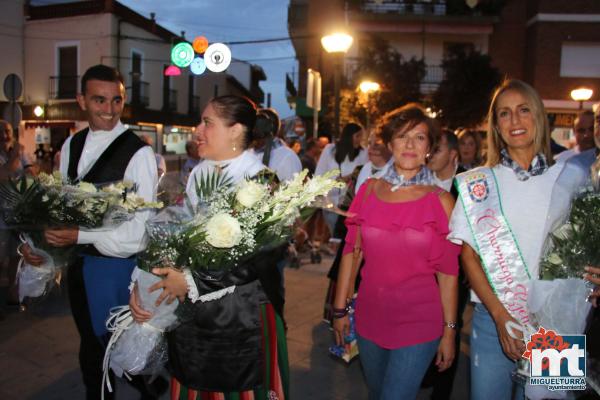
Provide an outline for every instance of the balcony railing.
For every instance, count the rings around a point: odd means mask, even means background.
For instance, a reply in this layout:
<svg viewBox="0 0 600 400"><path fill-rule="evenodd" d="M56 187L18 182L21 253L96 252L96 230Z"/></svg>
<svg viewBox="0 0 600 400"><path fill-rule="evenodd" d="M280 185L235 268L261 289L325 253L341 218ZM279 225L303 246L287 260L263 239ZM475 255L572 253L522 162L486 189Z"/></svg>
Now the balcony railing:
<svg viewBox="0 0 600 400"><path fill-rule="evenodd" d="M425 65L425 75L423 79L420 83L420 89L423 94L430 94L436 91L440 83L444 78L444 69L439 65ZM360 68L360 60L350 58L345 60L344 67L344 79L346 79L345 83L350 84L353 82L358 82L360 79L359 66Z"/></svg>
<svg viewBox="0 0 600 400"><path fill-rule="evenodd" d="M164 93L164 100L163 109L170 111L176 111L177 109L177 90L173 89L168 89L168 91Z"/></svg>
<svg viewBox="0 0 600 400"><path fill-rule="evenodd" d="M74 99L79 91L79 76L51 76L49 79L49 99Z"/></svg>
<svg viewBox="0 0 600 400"><path fill-rule="evenodd" d="M421 82L420 89L423 94L430 94L436 91L439 85L444 78L444 71L442 67L437 65L427 65L425 72L426 72L425 76Z"/></svg>
<svg viewBox="0 0 600 400"><path fill-rule="evenodd" d="M391 13L409 15L432 15L441 16L446 15L446 0L429 1L425 2L404 0L392 0L382 1L366 0L362 5L362 10L374 13Z"/></svg>
<svg viewBox="0 0 600 400"><path fill-rule="evenodd" d="M138 80L133 80L131 86L127 88L129 102L134 105L139 105L145 107L149 107L149 83L144 81Z"/></svg>
<svg viewBox="0 0 600 400"><path fill-rule="evenodd" d="M382 14L382 13L408 16L433 17L457 16L478 18L485 17L498 17L501 13L506 3L506 0L493 0L479 1L477 5L473 8L469 7L465 1L436 0L348 0L349 7L352 12L361 12L373 14Z"/></svg>

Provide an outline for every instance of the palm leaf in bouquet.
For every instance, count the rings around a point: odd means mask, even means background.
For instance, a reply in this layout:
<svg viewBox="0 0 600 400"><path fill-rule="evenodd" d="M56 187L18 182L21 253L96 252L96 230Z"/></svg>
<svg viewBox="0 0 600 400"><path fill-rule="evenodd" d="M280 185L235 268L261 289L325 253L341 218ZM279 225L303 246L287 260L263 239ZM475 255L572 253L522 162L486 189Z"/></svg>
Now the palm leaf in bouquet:
<svg viewBox="0 0 600 400"><path fill-rule="evenodd" d="M196 193L199 199L202 200L209 199L218 190L216 189L229 188L233 186L233 182L230 176L218 172L214 173L206 173L202 172L199 177L195 182L196 186Z"/></svg>
<svg viewBox="0 0 600 400"><path fill-rule="evenodd" d="M24 176L19 178L6 180L0 183L0 210L6 223L14 227L23 226L31 226L45 220L52 200L49 196L47 189L37 180ZM33 203L37 206L32 207Z"/></svg>

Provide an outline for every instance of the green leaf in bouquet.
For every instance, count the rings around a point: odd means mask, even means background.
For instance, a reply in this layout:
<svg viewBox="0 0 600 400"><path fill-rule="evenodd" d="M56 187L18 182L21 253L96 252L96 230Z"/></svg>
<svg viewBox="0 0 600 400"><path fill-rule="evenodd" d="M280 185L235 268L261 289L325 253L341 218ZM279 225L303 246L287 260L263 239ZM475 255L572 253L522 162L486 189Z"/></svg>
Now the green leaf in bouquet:
<svg viewBox="0 0 600 400"><path fill-rule="evenodd" d="M0 207L7 223L11 225L35 224L45 220L46 215L50 198L44 199L48 194L44 187L35 180L23 176L14 180L8 180L0 183Z"/></svg>
<svg viewBox="0 0 600 400"><path fill-rule="evenodd" d="M196 181L196 192L199 199L205 200L213 196L217 189L230 188L233 186L233 181L230 176L217 171L206 173L201 173L199 177Z"/></svg>
<svg viewBox="0 0 600 400"><path fill-rule="evenodd" d="M261 184L265 184L269 186L273 191L276 186L280 183L275 171L268 168L264 168L255 175L252 179L256 181Z"/></svg>
<svg viewBox="0 0 600 400"><path fill-rule="evenodd" d="M550 234L551 246L550 250L542 260L540 264L540 275L541 279L581 278L585 266L592 265L600 265L600 248L598 244L600 240L600 193L590 191L584 193L573 201L567 223Z"/></svg>

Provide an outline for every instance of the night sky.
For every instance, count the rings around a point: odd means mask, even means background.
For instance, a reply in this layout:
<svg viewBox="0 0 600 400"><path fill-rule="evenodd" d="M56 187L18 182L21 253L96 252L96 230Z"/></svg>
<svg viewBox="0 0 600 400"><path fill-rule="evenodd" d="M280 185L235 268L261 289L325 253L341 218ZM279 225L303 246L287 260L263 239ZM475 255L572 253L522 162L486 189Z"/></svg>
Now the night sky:
<svg viewBox="0 0 600 400"><path fill-rule="evenodd" d="M205 35L211 43L281 38L288 37L287 24L287 14L288 0L127 0L117 0L121 3L149 19L151 11L156 13L156 19L159 24L177 34L184 30L187 39L191 41L196 36ZM288 40L276 42L230 46L233 58L250 62L259 65L264 69L267 79L260 84L265 94L265 104L267 92L272 94L272 106L277 109L282 118L293 114L285 100L285 72L290 73L297 68L292 43ZM31 5L41 5L65 2L65 0L33 0Z"/></svg>
<svg viewBox="0 0 600 400"><path fill-rule="evenodd" d="M154 11L158 23L175 33L186 32L186 38L190 40L199 35L204 35L212 42L225 42L288 37L287 24L288 0L170 0L166 1L152 0L119 0L122 4L147 17ZM276 42L230 46L234 58L247 61L262 66L268 79L260 84L264 92L272 94L272 106L276 108L282 118L293 114L285 100L285 72L291 73L296 66L293 47L289 40Z"/></svg>

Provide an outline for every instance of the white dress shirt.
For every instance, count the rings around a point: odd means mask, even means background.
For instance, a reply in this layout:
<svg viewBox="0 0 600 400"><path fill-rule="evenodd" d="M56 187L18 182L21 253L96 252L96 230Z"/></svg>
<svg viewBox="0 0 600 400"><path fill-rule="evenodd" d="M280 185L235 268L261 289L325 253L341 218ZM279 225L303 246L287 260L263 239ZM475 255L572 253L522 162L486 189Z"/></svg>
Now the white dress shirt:
<svg viewBox="0 0 600 400"><path fill-rule="evenodd" d="M361 148L359 154L351 162L348 156L344 159L342 163L339 165L335 159L335 144L328 144L323 150L321 154L315 170L315 175L322 175L325 173L334 169L340 169L340 176L345 177L351 174L357 166L361 166L368 162L368 155L366 150Z"/></svg>
<svg viewBox="0 0 600 400"><path fill-rule="evenodd" d="M355 194L357 194L360 188L360 186L370 178L379 178L383 176L391 162L393 162L391 158L385 165L379 168L374 166L371 161L368 161L361 169L357 178L355 189Z"/></svg>
<svg viewBox="0 0 600 400"><path fill-rule="evenodd" d="M274 139L273 146L271 150L269 164L269 168L274 171L281 182L288 181L293 179L294 174L301 172L302 168L302 164L298 156L295 152L279 139ZM259 151L252 149L251 152L260 160L262 160L264 153L264 149Z"/></svg>
<svg viewBox="0 0 600 400"><path fill-rule="evenodd" d="M570 149L566 150L554 156L555 161L558 162L563 162L568 160L574 156L575 156L581 153L581 151L578 145L577 145Z"/></svg>
<svg viewBox="0 0 600 400"><path fill-rule="evenodd" d="M145 226L145 222L154 212L150 210L135 212L133 219L123 223L114 229L88 230L79 229L78 244L92 244L101 253L110 257L126 258L145 249L147 242ZM149 202L156 202L156 190L158 182L156 162L154 152L150 146L145 146L134 154L126 168L123 180L137 184L137 194ZM95 131L89 130L77 168L78 177L83 177L91 168L100 156L117 137L129 128L120 122L110 131ZM70 147L72 136L65 141L61 151L60 173L67 178L70 155Z"/></svg>
<svg viewBox="0 0 600 400"><path fill-rule="evenodd" d="M165 158L160 154L156 153L155 156L156 163L158 171L160 171L161 175L161 176L165 174L166 174L167 170Z"/></svg>
<svg viewBox="0 0 600 400"><path fill-rule="evenodd" d="M454 172L450 178L443 180L438 178L436 173L435 172L433 173L434 179L434 185L438 186L438 187L443 189L448 192L450 192L452 187L452 184L456 175L456 172L458 168L457 164L455 168L454 167Z"/></svg>

